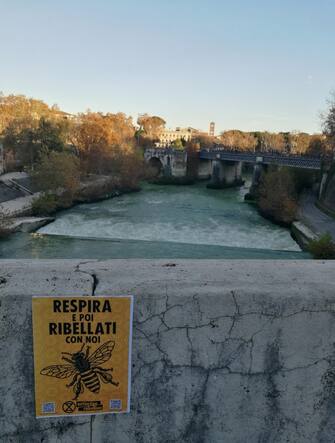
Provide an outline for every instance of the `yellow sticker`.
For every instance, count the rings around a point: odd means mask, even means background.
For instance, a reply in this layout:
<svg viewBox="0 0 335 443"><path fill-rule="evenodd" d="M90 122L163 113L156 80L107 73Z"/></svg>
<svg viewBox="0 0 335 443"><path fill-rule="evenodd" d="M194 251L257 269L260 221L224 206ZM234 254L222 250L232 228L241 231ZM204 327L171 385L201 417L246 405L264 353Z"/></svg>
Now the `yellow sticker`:
<svg viewBox="0 0 335 443"><path fill-rule="evenodd" d="M133 300L132 296L124 296L88 297L33 297L33 329L34 351L36 417L65 416L73 415L129 412L130 404L130 385Z"/></svg>

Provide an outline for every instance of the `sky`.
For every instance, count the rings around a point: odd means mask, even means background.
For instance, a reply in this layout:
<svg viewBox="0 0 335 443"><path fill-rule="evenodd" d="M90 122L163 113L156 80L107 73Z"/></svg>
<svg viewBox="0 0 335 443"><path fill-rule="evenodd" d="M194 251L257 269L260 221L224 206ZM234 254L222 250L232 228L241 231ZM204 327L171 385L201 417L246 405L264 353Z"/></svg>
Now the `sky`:
<svg viewBox="0 0 335 443"><path fill-rule="evenodd" d="M321 128L320 113L327 108L327 99L335 88L335 0L140 0L0 0L0 90L5 94L21 94L41 99L51 105L56 103L65 111L75 113L88 110L106 112L124 112L136 120L139 113L163 116L168 127L189 126L208 131L209 121L215 121L217 133L227 129L319 132Z"/></svg>

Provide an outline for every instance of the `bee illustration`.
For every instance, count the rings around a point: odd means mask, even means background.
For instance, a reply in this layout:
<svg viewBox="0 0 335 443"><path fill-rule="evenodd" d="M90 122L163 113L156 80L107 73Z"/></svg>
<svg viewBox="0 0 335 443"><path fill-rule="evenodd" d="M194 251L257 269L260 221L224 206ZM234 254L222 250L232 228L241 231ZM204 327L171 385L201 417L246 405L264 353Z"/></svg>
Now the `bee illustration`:
<svg viewBox="0 0 335 443"><path fill-rule="evenodd" d="M115 341L108 341L97 349L89 356L89 349L88 345L85 354L83 351L85 344L84 343L79 352L72 353L62 352L63 355L68 355L71 357L69 358L63 356L61 359L71 364L66 365L62 364L48 366L41 370L39 374L63 379L73 377L72 381L66 385L69 388L73 386L73 391L75 395L74 400L78 399L79 395L84 392L84 386L93 393L99 393L100 389L100 383L99 376L103 383L109 383L115 386L119 386L119 382L114 382L111 373L114 368L106 369L101 367L100 365L108 361L111 357L115 345Z"/></svg>

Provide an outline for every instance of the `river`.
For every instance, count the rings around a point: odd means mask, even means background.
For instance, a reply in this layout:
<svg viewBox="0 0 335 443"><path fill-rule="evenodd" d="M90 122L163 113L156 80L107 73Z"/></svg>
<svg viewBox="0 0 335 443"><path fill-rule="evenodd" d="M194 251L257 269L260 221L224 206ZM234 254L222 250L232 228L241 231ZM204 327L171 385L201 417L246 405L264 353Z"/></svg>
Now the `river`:
<svg viewBox="0 0 335 443"><path fill-rule="evenodd" d="M299 247L291 237L288 230L275 225L261 217L254 206L244 202L244 196L247 191L247 187L218 190L207 189L204 182L191 186L165 186L144 184L141 192L129 194L92 204L82 204L58 213L55 221L32 234L17 233L6 240L0 242L0 253L2 258L194 258L273 258L290 259L309 258L308 254L301 252Z"/></svg>

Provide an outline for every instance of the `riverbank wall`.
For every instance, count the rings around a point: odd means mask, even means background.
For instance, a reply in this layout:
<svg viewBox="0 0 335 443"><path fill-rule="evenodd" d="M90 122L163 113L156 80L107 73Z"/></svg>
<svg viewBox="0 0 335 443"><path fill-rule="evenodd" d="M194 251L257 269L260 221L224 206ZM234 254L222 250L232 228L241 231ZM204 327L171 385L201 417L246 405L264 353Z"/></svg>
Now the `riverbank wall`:
<svg viewBox="0 0 335 443"><path fill-rule="evenodd" d="M31 194L0 203L0 231L6 231L6 235L17 232L31 232L53 221L54 217L44 216L34 216L33 211L33 202L44 194L40 192L35 192ZM90 203L120 196L126 193L141 191L139 186L126 186L122 185L116 180L109 176L94 176L81 183L71 204L64 206L60 205L57 210L67 209L81 203ZM60 190L59 195L64 193Z"/></svg>
<svg viewBox="0 0 335 443"><path fill-rule="evenodd" d="M1 368L0 389L1 397L0 438L1 442L104 443L215 442L246 443L272 442L279 443L332 442L335 434L335 417L333 409L335 401L335 301L334 262L310 261L178 260L140 260L82 261L68 260L36 261L4 260L0 262L1 339ZM34 389L31 302L32 296L122 295L133 294L135 298L133 335L131 409L129 414L38 419L34 415Z"/></svg>

